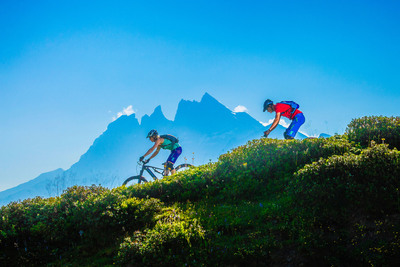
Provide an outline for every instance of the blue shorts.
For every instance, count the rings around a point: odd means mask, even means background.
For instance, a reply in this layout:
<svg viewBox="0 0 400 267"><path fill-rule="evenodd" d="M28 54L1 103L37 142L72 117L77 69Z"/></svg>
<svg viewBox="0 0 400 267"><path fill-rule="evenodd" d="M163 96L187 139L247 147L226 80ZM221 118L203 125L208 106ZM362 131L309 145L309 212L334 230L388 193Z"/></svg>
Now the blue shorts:
<svg viewBox="0 0 400 267"><path fill-rule="evenodd" d="M171 151L171 153L168 158L167 161L167 162L171 162L171 163L175 164L176 161L181 154L182 152L182 148L180 147L177 148Z"/></svg>
<svg viewBox="0 0 400 267"><path fill-rule="evenodd" d="M293 139L297 133L301 125L303 125L305 121L305 117L304 117L303 113L298 113L294 118L292 122L285 132L284 131L284 135L285 139Z"/></svg>

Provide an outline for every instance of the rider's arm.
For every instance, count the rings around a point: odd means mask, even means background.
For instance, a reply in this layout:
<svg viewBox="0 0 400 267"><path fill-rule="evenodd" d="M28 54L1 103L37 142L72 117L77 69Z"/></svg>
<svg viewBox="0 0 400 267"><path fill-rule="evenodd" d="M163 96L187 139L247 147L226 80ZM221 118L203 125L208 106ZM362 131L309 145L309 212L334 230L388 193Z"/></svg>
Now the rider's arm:
<svg viewBox="0 0 400 267"><path fill-rule="evenodd" d="M281 113L280 112L276 112L276 116L272 124L269 129L270 130L268 130L264 133L267 135L274 130L277 126L279 122L281 117Z"/></svg>
<svg viewBox="0 0 400 267"><path fill-rule="evenodd" d="M153 146L154 147L152 147L147 151L143 157L144 157L144 158L150 154L157 148L157 151L148 159L150 159L157 155L161 147L159 146L163 143L164 139L162 138L158 138Z"/></svg>
<svg viewBox="0 0 400 267"><path fill-rule="evenodd" d="M157 147L156 151L147 159L149 160L155 157L155 155L156 157L159 152L161 148L160 146L158 147Z"/></svg>

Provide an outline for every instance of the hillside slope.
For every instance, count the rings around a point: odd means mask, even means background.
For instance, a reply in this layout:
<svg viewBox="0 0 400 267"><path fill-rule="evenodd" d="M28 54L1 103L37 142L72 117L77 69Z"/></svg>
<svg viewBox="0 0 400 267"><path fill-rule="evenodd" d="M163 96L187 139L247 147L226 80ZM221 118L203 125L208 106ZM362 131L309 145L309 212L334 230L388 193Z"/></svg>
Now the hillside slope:
<svg viewBox="0 0 400 267"><path fill-rule="evenodd" d="M400 153L396 148L399 144L375 144L363 146L361 140L356 139L351 143L345 135L326 139L296 140L292 141L268 139L256 139L221 156L217 162L200 166L155 182L126 187L121 187L111 190L97 186L85 187L72 187L60 197L47 199L38 198L10 204L0 209L0 263L43 265L49 264L86 266L109 265L125 266L129 264L144 266L231 266L235 265L264 266L275 266L378 265L393 266L400 263L400 218L399 201Z"/></svg>

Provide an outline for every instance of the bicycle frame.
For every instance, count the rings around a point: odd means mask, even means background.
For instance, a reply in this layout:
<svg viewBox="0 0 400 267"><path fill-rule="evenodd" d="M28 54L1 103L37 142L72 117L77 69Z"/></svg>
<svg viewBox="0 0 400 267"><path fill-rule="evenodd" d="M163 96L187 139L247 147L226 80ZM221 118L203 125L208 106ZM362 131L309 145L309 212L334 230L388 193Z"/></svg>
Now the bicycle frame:
<svg viewBox="0 0 400 267"><path fill-rule="evenodd" d="M153 173L155 172L161 174L163 177L164 175L165 169L153 166L150 166L143 163L142 166L142 168L139 175L142 176L143 176L144 171L148 171L147 172L154 180L158 180L158 177Z"/></svg>
<svg viewBox="0 0 400 267"><path fill-rule="evenodd" d="M141 169L139 175L135 175L128 178L123 182L123 185L127 185L126 184L133 180L138 181L138 183L144 182L148 182L148 180L144 177L143 176L144 171L145 171L152 177L154 181L159 179L158 178L155 173L161 174L164 178L165 174L165 169L153 166L149 166L145 163L142 161L137 163L139 164L137 165L141 165ZM178 170L183 169L188 167L192 167L193 165L185 163L179 165L175 168L173 169Z"/></svg>

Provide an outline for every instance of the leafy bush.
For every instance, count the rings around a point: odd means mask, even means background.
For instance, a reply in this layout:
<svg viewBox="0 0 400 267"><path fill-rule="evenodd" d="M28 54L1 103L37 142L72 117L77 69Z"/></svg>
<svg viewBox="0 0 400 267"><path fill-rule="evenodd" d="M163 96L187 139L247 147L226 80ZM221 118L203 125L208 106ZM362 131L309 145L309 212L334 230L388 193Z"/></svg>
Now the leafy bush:
<svg viewBox="0 0 400 267"><path fill-rule="evenodd" d="M400 202L398 190L400 187L400 152L396 150L392 150L388 149L387 145L377 145L363 151L360 155L347 154L342 156L334 156L328 159L322 159L309 165L307 165L296 173L292 189L296 202L303 207L309 209L315 213L320 218L324 217L338 223L343 222L347 215L358 213L375 215L388 214L392 214L400 211Z"/></svg>
<svg viewBox="0 0 400 267"><path fill-rule="evenodd" d="M356 119L353 119L347 127L346 132L348 135L350 141L357 143L364 147L370 146L371 140L379 144L383 142L388 144L391 148L395 147L400 149L400 117L393 117L373 116L368 117L364 117Z"/></svg>
<svg viewBox="0 0 400 267"><path fill-rule="evenodd" d="M52 260L57 260L64 256L66 252L76 250L89 255L96 252L99 248L113 246L115 241L112 237L123 235L127 231L142 230L148 227L153 227L156 222L154 218L164 206L159 200L147 199L127 198L117 189L111 191L99 186L84 187L80 186L75 186L70 188L58 198L43 199L39 198L25 200L19 203L15 202L1 208L0 217L0 262L15 262L24 265L28 263L43 264Z"/></svg>
<svg viewBox="0 0 400 267"><path fill-rule="evenodd" d="M355 243L358 247L365 246L364 250L356 255L362 261L366 255L371 254L373 249L379 242L379 246L387 249L375 250L381 257L379 264L388 264L383 258L395 255L400 258L400 238L397 232L400 228L397 217L400 211L400 197L399 193L400 183L400 152L396 150L390 150L387 145L376 145L363 151L360 155L348 154L341 156L333 156L328 159L323 159L306 166L295 174L295 179L290 190L294 200L291 206L299 212L298 216L303 228L304 242L312 247L308 248L315 253L317 248L328 250L331 257L335 256L343 262L355 257ZM367 238L363 235L354 233L357 225L368 224L378 220L385 221L391 229L385 228L386 235L379 234L384 230L377 230L375 226L370 227L372 234ZM396 220L388 219L392 217ZM363 244L359 243L363 240Z"/></svg>
<svg viewBox="0 0 400 267"><path fill-rule="evenodd" d="M43 250L43 247L46 247L48 242L54 237L51 225L57 217L57 213L52 208L48 202L52 203L54 199L45 200L39 197L25 200L20 203L13 202L6 206L1 207L0 228L0 262L6 263L25 264L32 261L41 264L45 263L54 252L52 249L47 250Z"/></svg>
<svg viewBox="0 0 400 267"><path fill-rule="evenodd" d="M270 139L261 139L250 141L245 145L237 148L228 153L221 155L217 163L204 165L151 183L142 184L125 189L133 196L160 198L163 202L188 201L195 201L206 198L217 197L224 200L249 199L254 199L265 193L265 189L271 181L284 181L279 187L287 186L286 181L297 170L306 164L317 160L321 157L326 157L337 154L342 154L350 150L350 145L346 139L335 137L328 139L320 139L300 141L296 140L290 141Z"/></svg>
<svg viewBox="0 0 400 267"><path fill-rule="evenodd" d="M196 266L202 262L204 257L204 230L196 219L191 219L183 215L178 211L174 209L168 209L162 214L154 228L143 231L136 231L131 237L127 237L121 245L116 259L119 264L134 264L142 266Z"/></svg>
<svg viewBox="0 0 400 267"><path fill-rule="evenodd" d="M281 248L280 237L281 231L285 226L279 222L271 210L271 206L267 203L244 201L226 204L226 202L222 203L216 199L203 201L185 204L185 210L190 213L193 218L198 218L201 224L207 231L205 238L208 245L205 252L209 255L203 261L204 265L211 266L266 266L268 262L272 262L271 252ZM279 209L279 215L284 213Z"/></svg>

